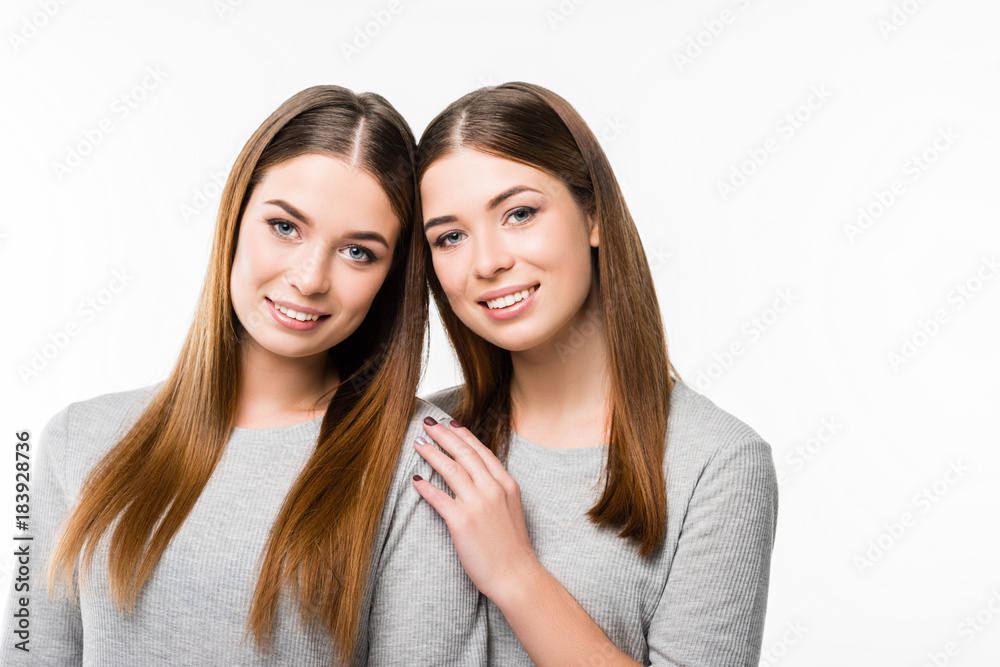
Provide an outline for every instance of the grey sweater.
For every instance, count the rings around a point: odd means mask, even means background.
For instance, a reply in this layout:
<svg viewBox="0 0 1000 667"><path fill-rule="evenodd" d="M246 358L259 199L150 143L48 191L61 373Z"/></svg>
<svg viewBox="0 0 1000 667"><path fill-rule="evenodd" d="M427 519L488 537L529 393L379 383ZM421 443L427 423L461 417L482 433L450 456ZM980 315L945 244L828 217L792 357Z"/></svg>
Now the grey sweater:
<svg viewBox="0 0 1000 667"><path fill-rule="evenodd" d="M282 501L315 445L322 419L282 428L234 429L224 454L195 507L169 545L141 593L132 614L124 615L110 599L107 584L107 534L101 539L77 605L54 601L47 595L44 580L53 540L89 471L129 428L154 394L155 386L107 395L70 405L50 420L32 452L30 530L17 535L32 537L30 549L30 592L12 592L0 642L0 664L59 666L248 665L331 666L335 648L328 637L315 629L301 627L297 608L286 596L279 609L273 653L265 656L245 634L250 599L257 581L258 560ZM427 414L444 421L448 415L421 400L407 432L383 512L371 567L378 586L368 587L355 664L390 665L485 665L486 637L485 603L463 571L442 518L412 488L411 475L418 474L444 488L443 482L413 449L412 439L423 431L419 423ZM14 613L24 596L29 599L29 653L18 649Z"/></svg>
<svg viewBox="0 0 1000 667"><path fill-rule="evenodd" d="M607 446L557 450L543 447L513 434L506 467L520 487L529 537L541 563L573 596L619 649L641 664L681 667L756 666L759 661L778 504L776 474L769 445L752 429L680 381L671 395L664 464L667 500L666 537L660 548L643 560L632 542L617 537L616 531L591 524L585 514L599 499ZM492 665L515 666L533 664L497 607L488 601L489 660ZM427 398L447 412L453 412L460 393L456 387ZM606 657L597 655L592 664L606 664Z"/></svg>

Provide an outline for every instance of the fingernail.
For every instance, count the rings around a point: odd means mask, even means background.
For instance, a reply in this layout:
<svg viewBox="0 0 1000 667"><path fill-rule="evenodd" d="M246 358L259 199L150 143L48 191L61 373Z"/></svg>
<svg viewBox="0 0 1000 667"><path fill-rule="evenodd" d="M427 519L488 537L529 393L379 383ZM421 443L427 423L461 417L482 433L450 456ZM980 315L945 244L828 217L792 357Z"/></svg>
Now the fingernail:
<svg viewBox="0 0 1000 667"><path fill-rule="evenodd" d="M422 436L417 436L415 439L415 443L418 445L425 445L429 444L429 441L421 435Z"/></svg>
<svg viewBox="0 0 1000 667"><path fill-rule="evenodd" d="M413 478L414 481L421 481L424 479L419 475L414 475Z"/></svg>
<svg viewBox="0 0 1000 667"><path fill-rule="evenodd" d="M452 419L450 422L450 425L452 429L462 428L462 424L456 420Z"/></svg>
<svg viewBox="0 0 1000 667"><path fill-rule="evenodd" d="M423 421L425 425L431 426L436 425L438 422L432 417L429 416L425 417Z"/></svg>

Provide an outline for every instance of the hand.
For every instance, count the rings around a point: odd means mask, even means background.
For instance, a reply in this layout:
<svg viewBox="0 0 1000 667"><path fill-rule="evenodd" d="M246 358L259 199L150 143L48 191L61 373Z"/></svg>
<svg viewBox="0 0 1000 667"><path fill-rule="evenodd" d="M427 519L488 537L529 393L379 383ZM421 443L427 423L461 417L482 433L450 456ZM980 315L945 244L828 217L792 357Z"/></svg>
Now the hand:
<svg viewBox="0 0 1000 667"><path fill-rule="evenodd" d="M464 569L479 591L494 601L526 584L542 567L534 552L529 539L521 503L519 486L492 452L469 431L453 420L449 429L429 417L424 420L424 429L445 451L440 451L421 436L414 442L416 450L441 476L455 494L455 498L415 475L414 487L445 520Z"/></svg>

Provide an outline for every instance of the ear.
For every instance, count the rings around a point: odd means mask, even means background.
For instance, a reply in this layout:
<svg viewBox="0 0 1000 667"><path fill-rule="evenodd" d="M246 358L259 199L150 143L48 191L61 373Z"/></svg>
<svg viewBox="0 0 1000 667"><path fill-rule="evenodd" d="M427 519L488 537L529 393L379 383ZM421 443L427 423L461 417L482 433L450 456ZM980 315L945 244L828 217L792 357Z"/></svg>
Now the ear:
<svg viewBox="0 0 1000 667"><path fill-rule="evenodd" d="M588 215L589 235L589 242L590 246L595 248L599 247L600 236L599 235L599 227L596 216L596 215L592 213Z"/></svg>

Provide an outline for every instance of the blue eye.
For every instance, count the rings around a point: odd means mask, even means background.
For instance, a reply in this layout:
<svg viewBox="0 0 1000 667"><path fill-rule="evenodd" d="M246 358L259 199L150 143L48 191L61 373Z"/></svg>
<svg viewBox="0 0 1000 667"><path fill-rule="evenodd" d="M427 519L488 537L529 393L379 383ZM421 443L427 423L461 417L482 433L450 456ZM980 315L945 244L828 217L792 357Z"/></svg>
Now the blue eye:
<svg viewBox="0 0 1000 667"><path fill-rule="evenodd" d="M509 218L517 223L523 223L527 221L537 212L537 208L524 206L515 209L510 213Z"/></svg>
<svg viewBox="0 0 1000 667"><path fill-rule="evenodd" d="M291 237L297 230L295 225L285 220L277 219L269 220L266 222L274 231L275 235L284 238Z"/></svg>
<svg viewBox="0 0 1000 667"><path fill-rule="evenodd" d="M463 232L453 231L440 236L433 244L436 247L455 245L462 240Z"/></svg>
<svg viewBox="0 0 1000 667"><path fill-rule="evenodd" d="M347 254L351 259L359 262L368 263L376 261L376 258L373 252L363 246L355 245L347 247Z"/></svg>

